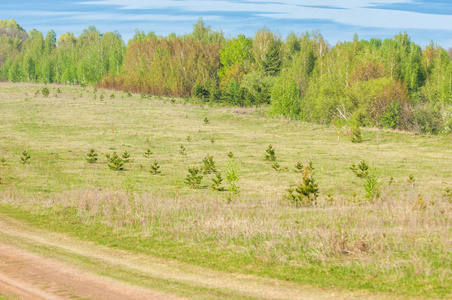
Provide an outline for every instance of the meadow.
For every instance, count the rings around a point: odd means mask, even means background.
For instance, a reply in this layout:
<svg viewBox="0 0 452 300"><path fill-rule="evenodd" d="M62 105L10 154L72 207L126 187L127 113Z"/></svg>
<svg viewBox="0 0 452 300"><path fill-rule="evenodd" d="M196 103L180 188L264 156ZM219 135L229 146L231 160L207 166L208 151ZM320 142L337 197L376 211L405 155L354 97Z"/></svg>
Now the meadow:
<svg viewBox="0 0 452 300"><path fill-rule="evenodd" d="M2 213L27 221L36 226L62 232L109 246L170 258L214 269L253 274L286 280L293 283L355 290L359 289L409 297L452 297L452 135L418 135L408 132L362 128L362 143L351 143L347 126L325 126L268 117L266 108L235 108L210 105L199 100L159 97L107 90L66 86L0 83L0 200ZM302 174L295 169L297 162L314 167L312 175L319 189L317 200L306 206L298 206L286 199L287 189L302 181ZM218 172L222 174L224 191L211 189L214 173L204 174L201 183L194 188L185 182L190 167L203 168L203 159L209 155L213 157ZM367 197L363 179L357 177L349 167L366 160L377 183L373 197ZM120 172L109 168L107 155L113 156L115 151L120 156L127 152L130 156ZM238 192L232 193L226 179L232 168L238 175ZM264 158L269 144L275 149L277 166ZM88 162L90 149L98 154L96 162ZM159 173L150 172L155 161L160 166ZM43 88L48 88L49 96L43 95Z"/></svg>

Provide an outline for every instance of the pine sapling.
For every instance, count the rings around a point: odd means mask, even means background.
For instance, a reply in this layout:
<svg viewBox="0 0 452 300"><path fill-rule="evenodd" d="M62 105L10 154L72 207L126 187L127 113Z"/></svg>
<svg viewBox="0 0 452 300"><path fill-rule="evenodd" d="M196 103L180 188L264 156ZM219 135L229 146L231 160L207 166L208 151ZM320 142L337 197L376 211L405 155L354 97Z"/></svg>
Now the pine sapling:
<svg viewBox="0 0 452 300"><path fill-rule="evenodd" d="M295 164L294 171L298 173L302 173L304 169L304 167L302 163L302 162L299 161Z"/></svg>
<svg viewBox="0 0 452 300"><path fill-rule="evenodd" d="M130 163L131 161L130 157L130 153L127 152L129 151L125 151L122 155L122 159L124 163Z"/></svg>
<svg viewBox="0 0 452 300"><path fill-rule="evenodd" d="M215 162L212 155L207 155L203 160L203 165L204 163L203 170L204 174L208 174L216 172L216 169Z"/></svg>
<svg viewBox="0 0 452 300"><path fill-rule="evenodd" d="M288 194L284 197L290 202L296 206L311 206L315 204L319 192L317 183L315 181L314 174L312 170L309 166L306 166L303 172L302 181L295 187L291 187L287 190Z"/></svg>
<svg viewBox="0 0 452 300"><path fill-rule="evenodd" d="M200 184L203 178L202 171L200 168L196 167L190 168L189 166L188 170L189 174L188 173L185 179L185 183L192 187L193 188L197 188Z"/></svg>
<svg viewBox="0 0 452 300"><path fill-rule="evenodd" d="M96 153L94 148L91 148L89 154L88 152L87 157L86 159L88 163L96 163L98 159L98 154Z"/></svg>
<svg viewBox="0 0 452 300"><path fill-rule="evenodd" d="M149 171L153 174L157 174L161 173L159 164L156 159L151 165L151 171Z"/></svg>
<svg viewBox="0 0 452 300"><path fill-rule="evenodd" d="M215 177L211 179L213 183L212 186L211 186L213 190L220 191L224 191L225 189L225 188L221 186L223 179L220 173L218 172L217 172Z"/></svg>
<svg viewBox="0 0 452 300"><path fill-rule="evenodd" d="M276 159L276 157L275 150L274 150L272 145L270 144L266 150L264 151L266 151L265 158L266 161L275 161Z"/></svg>
<svg viewBox="0 0 452 300"><path fill-rule="evenodd" d="M124 169L124 163L121 157L118 156L116 152L112 152L114 153L110 156L109 154L106 155L108 160L108 166L111 170L118 171L123 171Z"/></svg>
<svg viewBox="0 0 452 300"><path fill-rule="evenodd" d="M30 154L25 150L24 152L23 150L22 156L20 158L20 162L25 165L25 164L29 163L29 161L31 158Z"/></svg>
<svg viewBox="0 0 452 300"><path fill-rule="evenodd" d="M186 149L183 144L181 144L179 149L179 153L182 155L186 155Z"/></svg>
<svg viewBox="0 0 452 300"><path fill-rule="evenodd" d="M150 158L153 153L149 147L144 153L144 157L149 158Z"/></svg>

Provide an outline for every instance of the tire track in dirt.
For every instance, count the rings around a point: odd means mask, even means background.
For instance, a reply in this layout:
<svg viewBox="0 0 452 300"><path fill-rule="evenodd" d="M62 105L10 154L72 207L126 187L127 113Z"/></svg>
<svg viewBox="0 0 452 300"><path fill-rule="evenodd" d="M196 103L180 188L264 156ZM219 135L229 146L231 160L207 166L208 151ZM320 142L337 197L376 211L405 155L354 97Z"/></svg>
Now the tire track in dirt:
<svg viewBox="0 0 452 300"><path fill-rule="evenodd" d="M205 298L209 299L228 298L291 299L379 299L394 298L387 295L377 295L362 291L352 292L333 289L322 289L251 275L225 273L187 264L100 246L90 242L83 241L61 234L40 230L0 214L0 290L13 290L22 299L39 299L41 292L43 299L66 299L75 297L93 299L175 299L174 293L192 298ZM107 274L116 280L97 275L95 273ZM138 286L131 286L120 281L128 281ZM164 294L154 290L163 290L171 294ZM30 293L37 297L27 298Z"/></svg>

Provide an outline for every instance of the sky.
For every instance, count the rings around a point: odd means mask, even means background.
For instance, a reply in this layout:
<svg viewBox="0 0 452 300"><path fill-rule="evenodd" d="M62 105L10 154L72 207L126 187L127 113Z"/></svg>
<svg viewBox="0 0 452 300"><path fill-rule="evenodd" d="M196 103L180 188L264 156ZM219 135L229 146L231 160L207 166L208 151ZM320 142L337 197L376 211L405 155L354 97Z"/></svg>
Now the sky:
<svg viewBox="0 0 452 300"><path fill-rule="evenodd" d="M52 29L59 35L68 32L78 35L92 24L102 32L118 31L126 42L133 37L136 30L147 32L152 31L159 35L165 36L173 32L179 35L191 32L193 24L201 17L208 26L215 30L222 30L226 36L233 37L239 34L254 36L258 29L265 26L285 38L291 32L301 34L307 31L319 30L332 46L341 41L351 41L356 32L360 39L380 38L385 39L406 31L414 42L423 46L433 42L447 49L452 47L452 0L265 0L65 0L61 1L47 0L0 0L0 19L14 19L27 31L34 29L45 33Z"/></svg>

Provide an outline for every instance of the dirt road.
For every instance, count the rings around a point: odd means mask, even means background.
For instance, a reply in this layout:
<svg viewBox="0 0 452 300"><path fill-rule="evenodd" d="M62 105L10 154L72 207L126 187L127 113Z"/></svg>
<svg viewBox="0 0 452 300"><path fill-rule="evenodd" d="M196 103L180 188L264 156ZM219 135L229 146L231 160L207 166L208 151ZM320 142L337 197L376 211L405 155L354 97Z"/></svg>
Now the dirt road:
<svg viewBox="0 0 452 300"><path fill-rule="evenodd" d="M319 289L251 275L224 273L174 261L108 248L59 234L39 230L0 214L0 297L15 299L172 299L178 298L229 299L245 298L270 299L379 299L388 297L381 295L374 295L364 292L353 292Z"/></svg>

